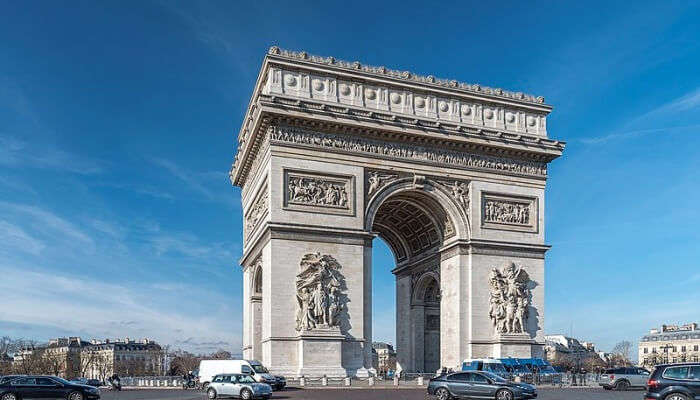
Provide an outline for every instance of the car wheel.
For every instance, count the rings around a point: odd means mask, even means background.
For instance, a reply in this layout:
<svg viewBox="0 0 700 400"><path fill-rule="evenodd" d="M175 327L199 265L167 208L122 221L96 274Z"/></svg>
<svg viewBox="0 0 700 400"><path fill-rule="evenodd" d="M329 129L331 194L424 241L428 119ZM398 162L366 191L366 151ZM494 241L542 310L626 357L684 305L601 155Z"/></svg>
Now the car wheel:
<svg viewBox="0 0 700 400"><path fill-rule="evenodd" d="M70 393L68 397L68 400L83 400L84 397L82 393L80 392L75 391L75 392Z"/></svg>
<svg viewBox="0 0 700 400"><path fill-rule="evenodd" d="M688 400L688 399L685 395L678 393L672 393L664 398L664 400Z"/></svg>
<svg viewBox="0 0 700 400"><path fill-rule="evenodd" d="M13 393L5 393L1 398L1 400L18 400L18 397Z"/></svg>
<svg viewBox="0 0 700 400"><path fill-rule="evenodd" d="M496 397L494 397L498 400L513 400L513 394L510 390L503 389L496 392Z"/></svg>
<svg viewBox="0 0 700 400"><path fill-rule="evenodd" d="M242 391L241 389L240 395L241 399L246 400L250 400L252 397L252 393L247 389L243 389Z"/></svg>
<svg viewBox="0 0 700 400"><path fill-rule="evenodd" d="M451 399L451 396L448 390L444 388L438 388L436 391L436 397L440 400L447 400Z"/></svg>
<svg viewBox="0 0 700 400"><path fill-rule="evenodd" d="M618 381L615 386L615 390L620 391L626 391L629 387L629 383L626 381Z"/></svg>
<svg viewBox="0 0 700 400"><path fill-rule="evenodd" d="M206 382L202 384L202 390L205 390L206 391L209 385L209 384L210 383Z"/></svg>
<svg viewBox="0 0 700 400"><path fill-rule="evenodd" d="M211 388L207 390L207 395L209 399L214 399L218 396L217 395L216 391L212 388Z"/></svg>

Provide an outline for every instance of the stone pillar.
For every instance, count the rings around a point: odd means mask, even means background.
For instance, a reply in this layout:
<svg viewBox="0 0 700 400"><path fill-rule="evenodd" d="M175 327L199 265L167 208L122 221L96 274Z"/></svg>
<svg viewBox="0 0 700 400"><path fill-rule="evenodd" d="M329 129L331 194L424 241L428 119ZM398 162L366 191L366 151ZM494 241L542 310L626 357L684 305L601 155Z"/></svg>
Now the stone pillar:
<svg viewBox="0 0 700 400"><path fill-rule="evenodd" d="M250 300L250 304L252 320L251 339L252 350L250 359L261 360L262 358L262 296L252 296Z"/></svg>
<svg viewBox="0 0 700 400"><path fill-rule="evenodd" d="M411 302L411 275L396 276L396 337L397 371L412 371L414 367L413 362L413 352L411 320L411 310L410 306Z"/></svg>
<svg viewBox="0 0 700 400"><path fill-rule="evenodd" d="M423 304L413 304L411 308L410 318L412 326L412 343L413 365L411 371L414 372L424 372L424 355L425 347L424 349L425 329L425 308Z"/></svg>
<svg viewBox="0 0 700 400"><path fill-rule="evenodd" d="M244 268L243 273L243 281L242 285L243 297L243 327L242 350L244 359L253 359L252 346L252 335L253 317L251 311L251 307L250 300L252 283L252 267L249 266Z"/></svg>
<svg viewBox="0 0 700 400"><path fill-rule="evenodd" d="M469 277L469 262L466 250L459 245L455 245L445 249L441 252L440 281L441 294L440 309L440 341L441 367L454 368L461 364L462 360L472 357L468 350L469 336L469 299L472 294Z"/></svg>

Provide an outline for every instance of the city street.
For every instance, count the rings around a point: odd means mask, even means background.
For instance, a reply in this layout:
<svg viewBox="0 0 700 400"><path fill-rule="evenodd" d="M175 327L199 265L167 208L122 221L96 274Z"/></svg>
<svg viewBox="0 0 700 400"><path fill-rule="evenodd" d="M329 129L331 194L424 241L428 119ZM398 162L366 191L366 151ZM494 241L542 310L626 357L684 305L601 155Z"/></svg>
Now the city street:
<svg viewBox="0 0 700 400"><path fill-rule="evenodd" d="M321 400L327 399L368 400L423 400L427 399L425 389L303 389L290 388L279 392L274 392L272 399L288 399ZM540 390L538 399L549 400L640 400L643 396L643 391L614 392L596 388L586 389L553 389L545 388ZM127 390L120 392L102 391L102 399L107 400L206 400L206 396L203 392L175 390L144 389L146 390Z"/></svg>

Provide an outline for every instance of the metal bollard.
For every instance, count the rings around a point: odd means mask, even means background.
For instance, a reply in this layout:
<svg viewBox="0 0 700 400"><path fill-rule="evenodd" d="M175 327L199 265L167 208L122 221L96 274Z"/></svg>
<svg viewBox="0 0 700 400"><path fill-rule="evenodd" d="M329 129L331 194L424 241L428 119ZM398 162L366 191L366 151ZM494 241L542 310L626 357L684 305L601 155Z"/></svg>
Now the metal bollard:
<svg viewBox="0 0 700 400"><path fill-rule="evenodd" d="M418 386L423 386L424 382L424 380L423 376L419 376L417 379L417 382Z"/></svg>
<svg viewBox="0 0 700 400"><path fill-rule="evenodd" d="M344 380L345 387L346 386L351 386L351 379L350 377L346 377Z"/></svg>
<svg viewBox="0 0 700 400"><path fill-rule="evenodd" d="M303 387L306 385L306 381L304 376L301 376L299 380L299 384L302 388Z"/></svg>
<svg viewBox="0 0 700 400"><path fill-rule="evenodd" d="M399 381L398 376L394 376L393 381L393 385L395 386L399 386Z"/></svg>
<svg viewBox="0 0 700 400"><path fill-rule="evenodd" d="M321 380L321 385L323 386L327 386L328 384L328 380L326 376L324 375Z"/></svg>
<svg viewBox="0 0 700 400"><path fill-rule="evenodd" d="M374 386L375 382L375 378L372 376L371 375L368 379L368 386Z"/></svg>

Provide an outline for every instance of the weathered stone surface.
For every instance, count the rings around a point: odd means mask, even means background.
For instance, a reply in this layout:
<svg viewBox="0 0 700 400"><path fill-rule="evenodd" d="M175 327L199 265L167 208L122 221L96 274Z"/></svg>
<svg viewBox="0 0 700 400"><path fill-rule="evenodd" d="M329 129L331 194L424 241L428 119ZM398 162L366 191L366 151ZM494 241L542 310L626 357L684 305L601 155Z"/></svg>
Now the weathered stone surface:
<svg viewBox="0 0 700 400"><path fill-rule="evenodd" d="M372 309L371 239L377 234L389 244L396 258L396 348L400 370L430 372L442 366L453 367L465 358L510 356L525 357L542 355L544 307L544 194L548 163L560 155L565 143L547 138L546 117L552 108L533 96L391 71L274 49L266 58L238 139L238 152L230 174L233 183L242 187L244 226L243 350L245 358L258 358L273 372L293 375L364 376L371 373Z"/></svg>

